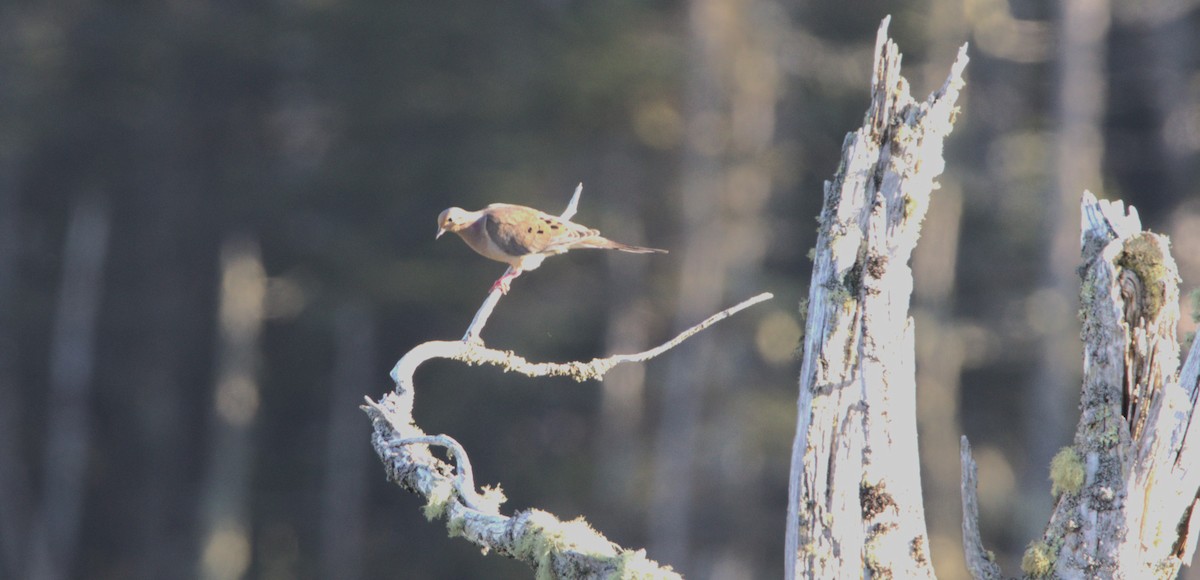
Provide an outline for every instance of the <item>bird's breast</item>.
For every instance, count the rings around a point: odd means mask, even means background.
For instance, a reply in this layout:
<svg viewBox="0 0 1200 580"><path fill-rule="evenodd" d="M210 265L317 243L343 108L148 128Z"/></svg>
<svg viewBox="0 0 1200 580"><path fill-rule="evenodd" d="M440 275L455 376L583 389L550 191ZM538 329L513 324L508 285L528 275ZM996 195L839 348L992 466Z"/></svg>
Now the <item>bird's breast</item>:
<svg viewBox="0 0 1200 580"><path fill-rule="evenodd" d="M484 220L481 219L470 227L459 232L460 237L475 251L486 258L516 266L518 265L519 257L510 255L503 251L491 238L485 227Z"/></svg>

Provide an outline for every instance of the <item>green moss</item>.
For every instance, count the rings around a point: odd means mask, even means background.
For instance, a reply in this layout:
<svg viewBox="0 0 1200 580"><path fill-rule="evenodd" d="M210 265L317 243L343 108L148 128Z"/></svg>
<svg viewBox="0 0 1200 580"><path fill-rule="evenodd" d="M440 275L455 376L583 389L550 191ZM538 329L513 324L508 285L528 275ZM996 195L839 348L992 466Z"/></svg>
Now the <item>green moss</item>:
<svg viewBox="0 0 1200 580"><path fill-rule="evenodd" d="M918 209L918 200L910 195L904 196L903 215L904 219L907 220L911 219Z"/></svg>
<svg viewBox="0 0 1200 580"><path fill-rule="evenodd" d="M500 506L508 500L499 485L493 486L483 485L482 492L477 499L478 506L481 511L488 513L498 513Z"/></svg>
<svg viewBox="0 0 1200 580"><path fill-rule="evenodd" d="M448 536L452 538L462 536L464 535L466 521L465 518L458 517L456 518L451 518L447 523Z"/></svg>
<svg viewBox="0 0 1200 580"><path fill-rule="evenodd" d="M1052 495L1057 497L1064 493L1077 494L1082 488L1086 475L1085 467L1081 457L1072 447L1064 447L1053 458L1050 465L1050 477L1052 484Z"/></svg>
<svg viewBox="0 0 1200 580"><path fill-rule="evenodd" d="M856 303L855 296L844 286L838 285L831 290L830 295L830 301L835 304L840 304L842 311L847 313L852 312Z"/></svg>
<svg viewBox="0 0 1200 580"><path fill-rule="evenodd" d="M1121 433L1117 422L1113 421L1109 421L1105 423L1103 432L1099 436L1098 441L1103 448L1110 449L1114 447L1120 443L1120 437Z"/></svg>
<svg viewBox="0 0 1200 580"><path fill-rule="evenodd" d="M1143 233L1126 240L1123 249L1116 262L1120 267L1132 270L1142 283L1142 301L1143 307L1142 316L1148 321L1154 321L1164 304L1164 288L1162 281L1167 274L1167 270L1163 263L1164 257L1159 243L1153 238L1154 234Z"/></svg>
<svg viewBox="0 0 1200 580"><path fill-rule="evenodd" d="M798 323L800 330L800 335L798 339L796 348L793 352L793 358L802 359L805 345L807 326L807 321L809 309L809 298L806 296L800 300L798 307L799 318Z"/></svg>
<svg viewBox="0 0 1200 580"><path fill-rule="evenodd" d="M881 564L877 550L877 543L874 538L869 538L865 543L863 550L863 564L866 569L871 571L873 576L877 577L881 575L881 571L886 568Z"/></svg>
<svg viewBox="0 0 1200 580"><path fill-rule="evenodd" d="M422 509L424 516L430 521L441 518L445 513L448 504L454 494L454 490L452 485L449 481L443 480L439 480L428 494L426 502Z"/></svg>
<svg viewBox="0 0 1200 580"><path fill-rule="evenodd" d="M560 528L561 522L551 514L535 509L530 512L525 531L516 541L514 547L514 552L517 557L522 560L536 563L536 580L550 580L553 576L551 564L551 557L561 539L562 532Z"/></svg>
<svg viewBox="0 0 1200 580"><path fill-rule="evenodd" d="M1050 545L1043 541L1035 541L1030 543L1023 555L1021 566L1022 570L1027 576L1035 578L1049 577L1053 571L1056 560L1056 555Z"/></svg>
<svg viewBox="0 0 1200 580"><path fill-rule="evenodd" d="M612 554L612 543L593 529L581 518L567 522L562 522L552 515L544 511L533 509L529 513L525 526L525 530L516 541L514 547L514 555L521 560L535 563L537 580L549 580L553 578L552 557L568 549L600 556L608 556Z"/></svg>
<svg viewBox="0 0 1200 580"><path fill-rule="evenodd" d="M616 557L617 565L616 572L608 578L612 580L653 580L665 578L677 578L670 566L662 566L647 558L645 550L625 550Z"/></svg>
<svg viewBox="0 0 1200 580"><path fill-rule="evenodd" d="M1089 439L1096 442L1101 449L1109 449L1119 444L1121 439L1121 433L1120 429L1123 419L1116 418L1113 408L1107 405L1100 405L1092 411L1087 426L1093 434L1089 435Z"/></svg>
<svg viewBox="0 0 1200 580"><path fill-rule="evenodd" d="M1077 312L1077 316L1080 321L1085 321L1085 317L1088 310L1095 298L1095 288L1094 281L1091 276L1084 275L1082 281L1080 295L1080 307Z"/></svg>
<svg viewBox="0 0 1200 580"><path fill-rule="evenodd" d="M1200 323L1200 288L1194 288L1189 294L1189 299L1191 307L1191 317L1193 322Z"/></svg>
<svg viewBox="0 0 1200 580"><path fill-rule="evenodd" d="M805 543L801 546L799 550L804 556L808 557L812 557L816 556L818 552L817 545L815 542L810 541Z"/></svg>

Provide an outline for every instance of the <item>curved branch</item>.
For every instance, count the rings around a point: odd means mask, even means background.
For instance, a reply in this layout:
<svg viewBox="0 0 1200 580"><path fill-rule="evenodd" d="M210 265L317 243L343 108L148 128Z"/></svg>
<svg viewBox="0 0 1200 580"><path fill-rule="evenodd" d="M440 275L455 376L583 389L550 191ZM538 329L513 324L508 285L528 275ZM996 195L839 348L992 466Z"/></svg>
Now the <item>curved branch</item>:
<svg viewBox="0 0 1200 580"><path fill-rule="evenodd" d="M429 520L445 517L450 536L461 536L487 551L493 551L525 562L538 571L539 577L577 577L598 578L611 577L680 578L676 573L646 558L645 551L621 549L580 519L564 523L549 513L534 509L516 512L511 516L500 515L499 508L505 497L498 489L485 489L481 495L465 488L472 485L464 468L457 477L450 477L450 467L429 453L428 444L442 445L453 441L445 436L426 436L411 421L397 392L363 406L374 426L373 444L384 464L389 480L426 498L424 513ZM461 468L467 465L465 450L455 444L449 446Z"/></svg>
<svg viewBox="0 0 1200 580"><path fill-rule="evenodd" d="M491 364L532 377L569 376L581 382L588 379L599 379L609 370L622 363L648 361L723 319L773 296L765 292L707 318L656 348L634 354L616 355L587 362L533 363L511 352L487 348L478 338L477 328L471 341L430 341L416 346L401 358L390 373L397 387L377 402L367 399L363 408L374 425L373 444L391 481L426 498L424 513L429 520L445 517L451 535L464 537L487 551L494 551L526 562L541 574L557 577L681 578L677 573L648 559L644 551L619 548L581 519L564 523L549 513L534 509L505 516L499 512L505 496L497 487L477 493L467 453L455 439L445 435L428 435L413 421L414 372L424 362L438 357L473 364ZM428 451L431 445L447 448L456 464L452 467ZM496 302L499 293L492 292L480 313Z"/></svg>
<svg viewBox="0 0 1200 580"><path fill-rule="evenodd" d="M411 382L411 378L417 367L425 361L435 358L447 358L471 364L490 364L503 367L506 372L512 371L534 377L569 376L579 382L592 379L600 379L615 366L628 362L643 362L659 355L719 321L760 302L773 298L772 293L762 293L709 317L700 323L682 332L671 340L652 349L634 354L626 354L594 359L586 363L575 361L564 363L543 362L535 364L512 352L489 348L477 341L430 341L417 346L404 355L391 371L391 378L399 384L403 381Z"/></svg>
<svg viewBox="0 0 1200 580"><path fill-rule="evenodd" d="M481 497L475 490L475 486L471 464L464 448L453 438L447 435L411 437L390 442L396 447L415 444L436 445L447 448L451 453L454 459L456 468L455 489L467 507L478 510L482 504L478 501Z"/></svg>

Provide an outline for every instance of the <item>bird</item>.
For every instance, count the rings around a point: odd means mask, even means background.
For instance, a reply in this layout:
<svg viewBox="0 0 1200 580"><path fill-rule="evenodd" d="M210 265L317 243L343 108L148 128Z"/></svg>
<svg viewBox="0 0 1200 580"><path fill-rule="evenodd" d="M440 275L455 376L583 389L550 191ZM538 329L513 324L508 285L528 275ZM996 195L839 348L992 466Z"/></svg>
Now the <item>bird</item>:
<svg viewBox="0 0 1200 580"><path fill-rule="evenodd" d="M484 257L508 264L509 268L493 285L489 292L497 289L506 294L509 289L509 283L523 272L537 269L546 257L577 249L612 249L632 253L667 253L666 250L625 244L602 237L598 230L528 207L494 202L481 210L469 211L456 207L447 208L438 217L437 239L447 232L458 234L469 247Z"/></svg>

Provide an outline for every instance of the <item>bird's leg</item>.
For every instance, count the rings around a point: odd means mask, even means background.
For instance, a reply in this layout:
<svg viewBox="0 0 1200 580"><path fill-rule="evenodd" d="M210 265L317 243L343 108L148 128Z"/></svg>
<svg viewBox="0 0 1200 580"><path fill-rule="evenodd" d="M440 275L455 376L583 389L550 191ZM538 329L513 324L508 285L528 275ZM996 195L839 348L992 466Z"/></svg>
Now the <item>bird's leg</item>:
<svg viewBox="0 0 1200 580"><path fill-rule="evenodd" d="M523 270L510 266L506 271L493 285L489 291L489 293L499 288L504 295L508 293L510 286L510 281L519 276Z"/></svg>

